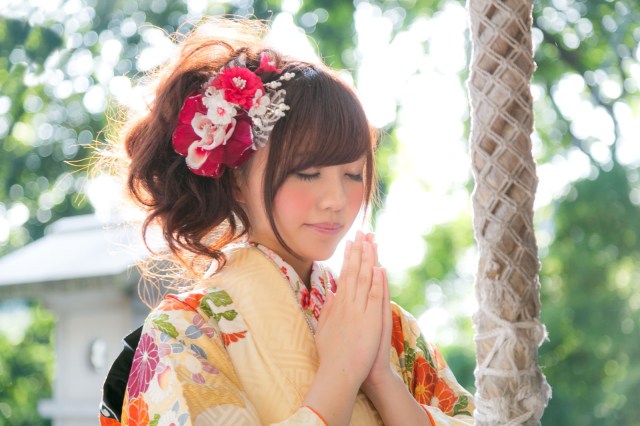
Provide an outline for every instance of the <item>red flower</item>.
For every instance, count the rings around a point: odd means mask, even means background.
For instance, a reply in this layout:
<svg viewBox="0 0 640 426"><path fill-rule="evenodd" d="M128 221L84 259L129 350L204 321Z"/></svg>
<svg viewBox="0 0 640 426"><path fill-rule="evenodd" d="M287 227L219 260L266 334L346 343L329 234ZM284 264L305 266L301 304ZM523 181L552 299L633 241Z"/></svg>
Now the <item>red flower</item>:
<svg viewBox="0 0 640 426"><path fill-rule="evenodd" d="M253 153L253 138L251 130L252 119L245 113L237 115L231 123L222 128L217 127L211 123L206 123L207 108L203 103L203 94L188 96L179 116L179 122L173 134L173 147L178 154L187 157L187 164L190 170L199 175L213 177L220 177L224 171L225 167L235 168L246 161ZM194 119L198 113L206 117L198 116L199 120L212 128L202 129L203 134L212 136L203 137L197 134L193 126ZM220 136L220 130L225 140L211 149L205 149L214 142L211 138Z"/></svg>
<svg viewBox="0 0 640 426"><path fill-rule="evenodd" d="M320 305L316 304L313 305L312 314L316 320L319 320L321 309Z"/></svg>
<svg viewBox="0 0 640 426"><path fill-rule="evenodd" d="M329 288L332 293L336 293L337 289L337 285L335 279L332 277L334 276L329 275L330 284L330 288Z"/></svg>
<svg viewBox="0 0 640 426"><path fill-rule="evenodd" d="M397 354L400 358L404 353L404 334L402 329L401 318L396 312L392 312L392 332L391 343Z"/></svg>
<svg viewBox="0 0 640 426"><path fill-rule="evenodd" d="M442 380L438 380L437 384L436 384L433 397L431 398L430 405L440 408L441 411L445 413L449 413L453 408L457 400L456 396L452 389Z"/></svg>
<svg viewBox="0 0 640 426"><path fill-rule="evenodd" d="M260 63L259 68L254 72L261 73L274 72L279 74L282 73L282 70L275 67L275 63L270 56L266 53L262 53L260 57Z"/></svg>
<svg viewBox="0 0 640 426"><path fill-rule="evenodd" d="M310 299L310 294L307 288L302 288L300 291L300 295L301 299L300 303L301 303L303 309L306 309L310 307L311 300Z"/></svg>
<svg viewBox="0 0 640 426"><path fill-rule="evenodd" d="M117 420L113 418L111 418L105 417L101 415L99 416L100 426L121 426L121 423Z"/></svg>
<svg viewBox="0 0 640 426"><path fill-rule="evenodd" d="M413 373L411 389L415 398L418 403L430 405L436 386L438 380L436 372L426 360L421 357L416 357L413 367Z"/></svg>
<svg viewBox="0 0 640 426"><path fill-rule="evenodd" d="M323 296L320 291L315 288L312 288L311 291L311 298L316 300L319 305L323 305L325 301Z"/></svg>
<svg viewBox="0 0 640 426"><path fill-rule="evenodd" d="M244 67L231 67L225 69L217 75L213 82L213 86L219 90L224 90L224 99L229 102L236 104L247 110L253 105L253 100L256 92L259 88L264 94L264 89L262 81L255 73Z"/></svg>
<svg viewBox="0 0 640 426"><path fill-rule="evenodd" d="M236 342L241 339L246 337L247 330L231 333L222 333L222 334L224 341L225 346L229 346L231 343Z"/></svg>

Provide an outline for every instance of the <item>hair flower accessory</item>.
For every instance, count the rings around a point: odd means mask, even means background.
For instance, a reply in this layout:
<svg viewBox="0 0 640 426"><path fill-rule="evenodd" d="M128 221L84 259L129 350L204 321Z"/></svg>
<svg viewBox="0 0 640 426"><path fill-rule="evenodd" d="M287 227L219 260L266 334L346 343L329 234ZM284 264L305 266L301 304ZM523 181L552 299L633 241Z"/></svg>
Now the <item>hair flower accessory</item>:
<svg viewBox="0 0 640 426"><path fill-rule="evenodd" d="M289 108L284 101L286 91L280 88L283 81L290 80L295 74L282 72L268 54L262 53L260 57L260 64L255 72L246 67L245 56L241 55L226 65L206 83L201 91L194 92L187 97L180 112L177 125L172 137L173 146L175 151L186 158L186 163L190 170L199 175L216 178L222 175L226 167L235 168L247 161L258 148L264 146L273 127ZM281 75L278 79L264 84L258 74L262 73L276 73Z"/></svg>

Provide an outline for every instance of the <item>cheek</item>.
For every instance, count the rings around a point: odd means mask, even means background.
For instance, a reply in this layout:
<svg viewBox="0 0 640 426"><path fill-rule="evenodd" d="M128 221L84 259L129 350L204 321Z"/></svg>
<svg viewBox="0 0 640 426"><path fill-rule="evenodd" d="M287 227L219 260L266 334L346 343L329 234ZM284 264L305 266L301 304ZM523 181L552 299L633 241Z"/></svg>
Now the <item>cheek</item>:
<svg viewBox="0 0 640 426"><path fill-rule="evenodd" d="M304 218L313 207L315 202L312 192L303 187L289 186L284 185L275 197L274 204L276 216L284 220L298 218Z"/></svg>
<svg viewBox="0 0 640 426"><path fill-rule="evenodd" d="M359 211L364 201L364 189L363 185L359 185L355 188L353 188L348 191L347 196L348 201L347 202L350 210Z"/></svg>

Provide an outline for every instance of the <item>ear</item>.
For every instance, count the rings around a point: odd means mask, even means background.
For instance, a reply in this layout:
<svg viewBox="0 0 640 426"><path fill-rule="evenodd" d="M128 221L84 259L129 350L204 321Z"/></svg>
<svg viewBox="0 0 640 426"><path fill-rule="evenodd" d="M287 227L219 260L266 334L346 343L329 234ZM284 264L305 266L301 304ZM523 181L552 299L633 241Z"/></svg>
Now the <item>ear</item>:
<svg viewBox="0 0 640 426"><path fill-rule="evenodd" d="M246 193L246 180L244 175L241 170L237 169L233 169L232 188L232 195L235 201L240 204L245 204L246 202L245 191Z"/></svg>

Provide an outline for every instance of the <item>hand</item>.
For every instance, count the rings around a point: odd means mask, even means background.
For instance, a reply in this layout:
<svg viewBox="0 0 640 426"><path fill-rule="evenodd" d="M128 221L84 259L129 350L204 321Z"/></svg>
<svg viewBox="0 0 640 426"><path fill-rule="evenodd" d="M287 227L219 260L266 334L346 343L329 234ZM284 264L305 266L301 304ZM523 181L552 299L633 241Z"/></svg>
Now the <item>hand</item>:
<svg viewBox="0 0 640 426"><path fill-rule="evenodd" d="M347 242L342 270L340 275L336 295L328 292L327 299L320 316L316 336L316 344L320 360L320 371L325 367L340 371L343 379L348 381L358 388L369 374L379 351L383 324L384 276L380 268L376 268L377 258L374 244L359 231L354 242Z"/></svg>
<svg viewBox="0 0 640 426"><path fill-rule="evenodd" d="M386 270L381 268L383 280L382 322L380 344L371 370L363 383L362 388L365 393L373 387L383 383L394 374L390 364L391 344L392 322L390 299ZM377 245L374 241L374 235L370 233L366 235L366 240L373 244L375 252L375 263L378 264L377 249Z"/></svg>

